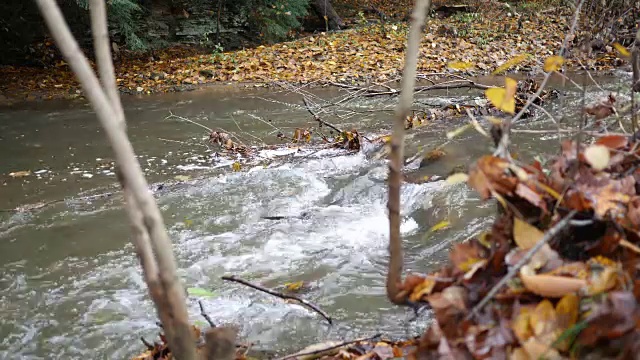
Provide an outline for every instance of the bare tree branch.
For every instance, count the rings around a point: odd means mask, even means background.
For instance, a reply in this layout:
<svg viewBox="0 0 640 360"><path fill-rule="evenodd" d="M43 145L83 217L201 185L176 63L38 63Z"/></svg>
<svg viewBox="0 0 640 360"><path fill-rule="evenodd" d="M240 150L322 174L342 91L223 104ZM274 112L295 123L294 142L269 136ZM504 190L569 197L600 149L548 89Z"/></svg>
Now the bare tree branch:
<svg viewBox="0 0 640 360"><path fill-rule="evenodd" d="M407 43L406 57L401 85L401 92L396 110L391 141L391 150L389 164L389 184L388 205L390 233L389 244L389 265L386 283L387 296L392 303L399 305L408 305L407 296L402 293L400 289L404 264L402 242L400 235L400 188L402 180L401 173L404 155L405 119L408 115L413 104L419 49L422 36L422 28L429 8L431 4L431 0L416 0L411 19L411 25Z"/></svg>
<svg viewBox="0 0 640 360"><path fill-rule="evenodd" d="M121 106L118 110L116 97L117 89L109 91L109 96L103 91L97 78L70 31L55 0L37 0L37 4L53 38L78 79L87 98L91 103L111 145L120 171L123 185L126 191L130 193L129 204L135 204L139 214L132 212L133 206L129 208L128 213L137 216L131 219L132 227L149 235L149 243L157 262L157 273L148 274L152 280L157 276L159 286L152 284L148 285L161 320L171 349L175 357L181 360L195 360L195 343L188 320L188 316L183 289L176 275L176 267L171 242L166 232L161 214L153 197L124 128L124 115ZM93 27L97 29L96 38L96 46L104 45L106 19L102 19ZM143 246L136 249L146 253L143 266L145 270L154 270L148 263L153 257L149 255L149 246ZM103 83L113 86L114 82L108 79L113 70L112 66L102 66ZM103 6L94 6L92 18L107 17ZM111 61L109 48L98 51L96 55L101 58L101 63L105 64L106 56ZM137 240L144 239L144 235L136 234ZM113 105L108 97L114 100Z"/></svg>
<svg viewBox="0 0 640 360"><path fill-rule="evenodd" d="M296 296L281 293L261 286L250 282L246 280L233 276L222 276L221 279L227 281L235 282L249 287L271 295L283 299L287 299L296 301L314 311L320 315L327 320L330 325L332 325L333 321L331 317L324 311L314 304L306 300Z"/></svg>

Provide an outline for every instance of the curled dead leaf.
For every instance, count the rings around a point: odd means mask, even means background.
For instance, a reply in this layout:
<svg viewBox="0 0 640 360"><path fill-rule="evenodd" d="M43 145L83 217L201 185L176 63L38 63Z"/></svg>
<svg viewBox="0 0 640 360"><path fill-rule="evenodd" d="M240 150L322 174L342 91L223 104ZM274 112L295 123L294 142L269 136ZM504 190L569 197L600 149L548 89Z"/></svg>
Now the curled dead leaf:
<svg viewBox="0 0 640 360"><path fill-rule="evenodd" d="M585 280L573 278L543 274L535 274L534 270L526 265L520 270L520 277L526 289L534 294L545 297L555 298L559 298L571 293L575 293L588 285Z"/></svg>

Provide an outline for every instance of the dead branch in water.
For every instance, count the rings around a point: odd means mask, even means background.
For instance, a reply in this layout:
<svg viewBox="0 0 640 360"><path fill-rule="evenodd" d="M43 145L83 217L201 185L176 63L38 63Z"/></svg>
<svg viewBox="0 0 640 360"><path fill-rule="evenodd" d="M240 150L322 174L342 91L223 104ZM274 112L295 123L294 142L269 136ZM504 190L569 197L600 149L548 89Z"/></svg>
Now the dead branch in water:
<svg viewBox="0 0 640 360"><path fill-rule="evenodd" d="M97 59L102 79L102 87L85 56L84 56L65 21L62 12L54 0L37 0L37 5L56 44L78 79L87 98L91 103L113 149L118 167L119 178L125 191L127 204L127 210L134 235L132 240L136 246L149 290L166 333L167 340L175 357L184 360L195 360L195 343L189 323L183 289L177 278L175 261L170 240L166 232L162 216L153 197L126 133L124 113L119 103L115 82L106 26L106 11L104 1L92 0L90 4Z"/></svg>
<svg viewBox="0 0 640 360"><path fill-rule="evenodd" d="M336 131L340 134L344 132L343 131L335 126L321 119L321 117L312 110L310 105L306 97L303 97L303 101L308 111L314 118L319 124L324 125Z"/></svg>
<svg viewBox="0 0 640 360"><path fill-rule="evenodd" d="M414 93L423 92L433 90L445 90L463 88L471 88L483 90L493 87L478 83L469 79L461 78L463 79L442 82L431 85L417 86L413 89ZM330 85L354 91L358 91L360 96L367 97L400 95L401 90L394 89L387 86L383 86L387 90L374 89L372 86L368 87L363 87L333 82L329 82Z"/></svg>
<svg viewBox="0 0 640 360"><path fill-rule="evenodd" d="M431 0L416 0L413 12L411 16L411 22L407 45L405 65L402 78L400 98L396 109L391 140L391 149L389 165L389 186L388 205L390 233L389 242L389 262L386 283L387 296L392 303L399 305L409 305L408 297L401 289L402 273L404 265L402 242L400 231L400 188L402 180L402 169L404 154L405 118L408 116L413 103L416 78L418 56L420 43L422 36L422 27L431 4Z"/></svg>
<svg viewBox="0 0 640 360"><path fill-rule="evenodd" d="M311 309L320 315L327 320L329 324L333 324L332 318L328 314L322 310L316 305L304 299L291 295L285 294L269 289L263 287L259 285L254 284L246 280L232 276L224 276L220 279L228 281L239 283L252 288L279 298L284 299L294 300L302 304Z"/></svg>

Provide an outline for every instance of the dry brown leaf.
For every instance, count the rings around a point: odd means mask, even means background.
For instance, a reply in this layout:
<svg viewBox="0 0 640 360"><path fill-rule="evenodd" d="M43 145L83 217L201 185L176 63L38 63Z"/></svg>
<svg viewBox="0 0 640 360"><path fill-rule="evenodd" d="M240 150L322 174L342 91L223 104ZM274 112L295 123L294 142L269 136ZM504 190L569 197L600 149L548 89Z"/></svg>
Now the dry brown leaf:
<svg viewBox="0 0 640 360"><path fill-rule="evenodd" d="M535 227L524 221L514 216L513 235L514 240L518 247L524 250L527 250L533 247L544 237L544 233Z"/></svg>
<svg viewBox="0 0 640 360"><path fill-rule="evenodd" d="M526 265L520 270L520 277L526 289L534 294L545 297L555 298L559 298L571 293L574 293L587 286L587 282L585 280L573 278L543 274L535 274L534 270Z"/></svg>

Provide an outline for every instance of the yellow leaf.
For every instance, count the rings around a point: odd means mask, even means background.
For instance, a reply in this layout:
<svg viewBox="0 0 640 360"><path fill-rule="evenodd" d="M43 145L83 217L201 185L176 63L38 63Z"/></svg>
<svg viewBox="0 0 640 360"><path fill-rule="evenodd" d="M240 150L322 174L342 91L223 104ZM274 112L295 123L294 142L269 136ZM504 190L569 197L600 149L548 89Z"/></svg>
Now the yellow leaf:
<svg viewBox="0 0 640 360"><path fill-rule="evenodd" d="M594 295L608 291L612 289L617 285L618 281L618 272L614 267L606 266L603 271L593 272L589 284L587 292L590 295Z"/></svg>
<svg viewBox="0 0 640 360"><path fill-rule="evenodd" d="M303 281L299 281L297 282L289 283L289 282L284 284L285 288L290 291L298 291L303 288L304 283Z"/></svg>
<svg viewBox="0 0 640 360"><path fill-rule="evenodd" d="M606 146L602 145L590 145L584 152L584 156L586 160L591 166L594 170L600 171L608 167L610 159L610 154L609 150Z"/></svg>
<svg viewBox="0 0 640 360"><path fill-rule="evenodd" d="M455 70L460 70L460 71L468 69L472 67L473 67L473 63L460 61L454 61L447 64L448 68Z"/></svg>
<svg viewBox="0 0 640 360"><path fill-rule="evenodd" d="M241 169L241 164L237 161L233 163L232 166L233 171L240 171Z"/></svg>
<svg viewBox="0 0 640 360"><path fill-rule="evenodd" d="M513 79L507 77L505 80L505 88L490 88L485 91L486 96L495 107L502 111L507 113L514 114L515 112L515 95L517 88L517 81Z"/></svg>
<svg viewBox="0 0 640 360"><path fill-rule="evenodd" d="M467 182L468 178L469 178L467 174L465 173L457 173L450 175L445 181L449 184L455 184L465 182Z"/></svg>
<svg viewBox="0 0 640 360"><path fill-rule="evenodd" d="M535 227L520 219L514 216L513 237L518 247L524 250L528 250L534 246L544 237L544 233Z"/></svg>
<svg viewBox="0 0 640 360"><path fill-rule="evenodd" d="M631 56L631 55L627 48L617 42L616 41L613 45L620 55L624 58L630 58Z"/></svg>
<svg viewBox="0 0 640 360"><path fill-rule="evenodd" d="M429 229L429 232L433 232L444 229L449 227L450 225L449 221L445 220L442 221L436 224Z"/></svg>
<svg viewBox="0 0 640 360"><path fill-rule="evenodd" d="M557 329L557 315L553 305L547 298L539 303L531 314L529 319L533 334L537 337L553 332Z"/></svg>
<svg viewBox="0 0 640 360"><path fill-rule="evenodd" d="M558 318L558 324L559 328L563 329L567 329L573 326L576 322L578 318L579 312L579 299L577 295L573 293L563 296L556 306L556 311Z"/></svg>
<svg viewBox="0 0 640 360"><path fill-rule="evenodd" d="M491 74L495 75L499 74L516 65L524 61L530 57L532 55L528 54L520 54L509 60L497 68Z"/></svg>
<svg viewBox="0 0 640 360"><path fill-rule="evenodd" d="M416 302L420 301L424 295L425 296L430 295L436 283L434 279L425 279L422 283L416 286L413 290L410 296L410 300Z"/></svg>
<svg viewBox="0 0 640 360"><path fill-rule="evenodd" d="M551 56L546 59L544 64L543 69L546 72L559 71L562 66L564 63L565 59L561 56Z"/></svg>
<svg viewBox="0 0 640 360"><path fill-rule="evenodd" d="M191 179L191 176L185 175L177 175L173 178L179 181L187 181Z"/></svg>
<svg viewBox="0 0 640 360"><path fill-rule="evenodd" d="M528 307L521 307L519 313L513 321L511 326L513 331L517 338L521 343L524 342L534 334L530 325L530 317L532 312L532 308Z"/></svg>

